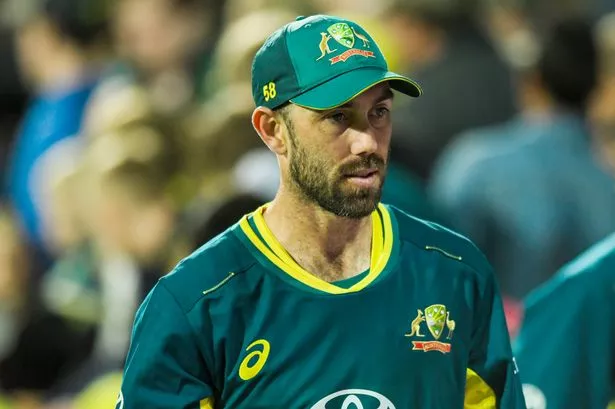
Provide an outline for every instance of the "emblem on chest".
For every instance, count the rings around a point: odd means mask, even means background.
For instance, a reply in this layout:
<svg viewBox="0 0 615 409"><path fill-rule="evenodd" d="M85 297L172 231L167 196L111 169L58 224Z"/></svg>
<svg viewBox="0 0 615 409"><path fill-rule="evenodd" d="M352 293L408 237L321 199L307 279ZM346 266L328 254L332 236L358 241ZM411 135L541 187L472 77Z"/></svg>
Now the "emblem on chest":
<svg viewBox="0 0 615 409"><path fill-rule="evenodd" d="M413 346L413 350L418 350L426 352L435 351L443 353L449 353L452 345L448 342L441 342L440 339L444 332L448 332L444 340L451 340L455 330L455 321L451 319L450 314L445 305L441 304L435 304L423 309L417 309L417 315L412 321L410 325L410 332L404 334L405 337L414 338L412 342ZM425 323L428 331L431 335L430 338L423 330L423 323Z"/></svg>

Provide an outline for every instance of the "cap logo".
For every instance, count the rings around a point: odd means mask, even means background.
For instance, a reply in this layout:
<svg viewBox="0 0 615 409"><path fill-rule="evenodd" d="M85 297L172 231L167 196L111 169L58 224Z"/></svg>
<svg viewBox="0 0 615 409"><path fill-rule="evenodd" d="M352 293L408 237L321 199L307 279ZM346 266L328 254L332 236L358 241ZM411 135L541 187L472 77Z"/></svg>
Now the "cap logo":
<svg viewBox="0 0 615 409"><path fill-rule="evenodd" d="M352 48L355 40L354 36L353 31L350 26L346 23L337 23L330 26L327 30L336 41L342 45L348 48Z"/></svg>
<svg viewBox="0 0 615 409"><path fill-rule="evenodd" d="M370 41L366 36L359 33L347 23L336 23L328 27L327 33L322 32L319 47L321 54L316 60L318 61L327 55L337 51L337 49L331 49L328 43L330 39L334 39L338 43L349 49L334 57L329 59L331 65L341 62L345 62L351 57L357 55L367 58L375 58L374 52L365 49L370 49ZM361 41L363 49L357 48L353 48L355 44L355 37Z"/></svg>

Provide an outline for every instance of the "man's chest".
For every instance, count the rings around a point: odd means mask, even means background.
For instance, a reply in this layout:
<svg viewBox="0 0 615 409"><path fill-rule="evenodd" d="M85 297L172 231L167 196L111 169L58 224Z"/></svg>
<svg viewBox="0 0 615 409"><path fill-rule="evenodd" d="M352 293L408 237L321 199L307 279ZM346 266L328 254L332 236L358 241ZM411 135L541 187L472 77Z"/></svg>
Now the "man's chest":
<svg viewBox="0 0 615 409"><path fill-rule="evenodd" d="M264 287L259 296L238 302L231 318L212 315L214 326L214 380L220 395L217 400L223 407L244 408L348 408L352 402L358 408L410 408L418 404L451 409L463 401L463 392L471 332L471 311L451 289L407 287L410 283L392 279L360 292L341 296L301 294Z"/></svg>

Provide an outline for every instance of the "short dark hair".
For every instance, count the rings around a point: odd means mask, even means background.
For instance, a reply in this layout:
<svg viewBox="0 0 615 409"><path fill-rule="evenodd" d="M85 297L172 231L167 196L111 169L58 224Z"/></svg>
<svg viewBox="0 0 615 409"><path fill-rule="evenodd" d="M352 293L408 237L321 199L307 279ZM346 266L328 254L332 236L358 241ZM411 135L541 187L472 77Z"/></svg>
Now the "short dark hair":
<svg viewBox="0 0 615 409"><path fill-rule="evenodd" d="M546 39L537 66L538 72L545 87L557 103L565 107L577 110L585 110L588 99L597 82L598 70L598 54L591 24L587 20L576 18L572 18L556 22Z"/></svg>
<svg viewBox="0 0 615 409"><path fill-rule="evenodd" d="M99 41L107 39L108 30L109 12L108 0L103 1L97 0L45 0L42 7L42 13L56 28L62 35L81 47L87 47L99 43Z"/></svg>

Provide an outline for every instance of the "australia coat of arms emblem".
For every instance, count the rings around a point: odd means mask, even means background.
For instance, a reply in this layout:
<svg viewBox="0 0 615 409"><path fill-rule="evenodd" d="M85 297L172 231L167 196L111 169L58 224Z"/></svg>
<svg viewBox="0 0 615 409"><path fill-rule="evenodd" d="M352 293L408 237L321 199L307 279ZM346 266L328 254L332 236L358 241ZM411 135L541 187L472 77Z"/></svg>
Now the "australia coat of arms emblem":
<svg viewBox="0 0 615 409"><path fill-rule="evenodd" d="M420 350L425 352L436 351L443 353L448 353L452 350L450 342L443 342L439 339L449 341L452 339L455 329L455 321L451 319L450 314L445 305L441 304L435 304L429 306L423 310L417 308L417 316L412 320L410 332L406 333L404 337L417 338L417 340L412 341L413 346L413 350ZM421 323L425 323L429 332L434 340L419 340L419 338L425 338L427 334L421 331L422 328ZM447 333L446 337L441 338L446 331Z"/></svg>
<svg viewBox="0 0 615 409"><path fill-rule="evenodd" d="M327 55L339 50L336 48L331 48L329 42L332 38L340 45L349 49L330 59L331 65L348 60L351 56L358 55L368 58L375 58L374 52L369 50L371 41L367 36L356 31L356 29L347 23L340 22L332 25L327 28L327 32L321 32L321 37L319 47L321 54L316 60L318 61ZM357 39L360 43L362 48L355 47L355 43L358 45Z"/></svg>

